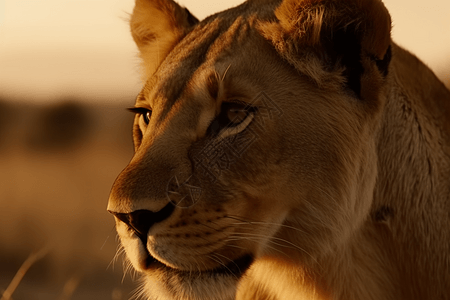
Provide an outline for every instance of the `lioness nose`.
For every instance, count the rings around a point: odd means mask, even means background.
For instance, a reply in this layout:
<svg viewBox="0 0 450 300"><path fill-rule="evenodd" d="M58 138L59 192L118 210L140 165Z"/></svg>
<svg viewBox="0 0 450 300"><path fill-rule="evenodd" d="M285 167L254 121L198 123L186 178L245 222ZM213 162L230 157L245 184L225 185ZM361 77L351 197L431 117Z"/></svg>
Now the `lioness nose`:
<svg viewBox="0 0 450 300"><path fill-rule="evenodd" d="M172 203L168 203L164 208L157 212L153 212L148 210L137 210L133 212L129 213L119 213L109 210L110 213L126 224L135 231L136 235L145 243L147 239L147 235L150 228L156 223L160 222L164 220L170 216L174 209L174 205Z"/></svg>

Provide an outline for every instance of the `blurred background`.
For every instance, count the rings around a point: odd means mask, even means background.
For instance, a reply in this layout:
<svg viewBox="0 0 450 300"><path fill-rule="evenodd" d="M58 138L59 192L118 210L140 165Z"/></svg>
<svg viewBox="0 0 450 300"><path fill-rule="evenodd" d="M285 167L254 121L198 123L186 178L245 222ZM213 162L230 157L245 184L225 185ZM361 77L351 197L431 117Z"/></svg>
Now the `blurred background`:
<svg viewBox="0 0 450 300"><path fill-rule="evenodd" d="M126 20L134 5L134 0L0 0L0 297L29 255L47 248L46 255L31 266L14 293L13 299L130 299L137 284L123 274L121 258L114 263L117 245L113 219L106 211L109 190L115 178L126 165L132 155L131 125L133 116L124 109L132 105L141 85L138 69L137 51L130 35ZM450 87L450 0L385 0L394 22L393 36L395 41L419 56ZM215 12L237 5L244 1L202 0L179 0L195 15L201 19Z"/></svg>

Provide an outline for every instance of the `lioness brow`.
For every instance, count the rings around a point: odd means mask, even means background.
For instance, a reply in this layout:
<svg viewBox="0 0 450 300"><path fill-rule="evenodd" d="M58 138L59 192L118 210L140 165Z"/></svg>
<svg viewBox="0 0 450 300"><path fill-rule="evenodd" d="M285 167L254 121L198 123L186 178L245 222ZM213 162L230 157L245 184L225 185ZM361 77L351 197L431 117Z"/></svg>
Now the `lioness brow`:
<svg viewBox="0 0 450 300"><path fill-rule="evenodd" d="M132 108L127 108L127 110L133 113L138 114L144 114L148 112L149 111L151 111L151 109L142 107L130 107Z"/></svg>

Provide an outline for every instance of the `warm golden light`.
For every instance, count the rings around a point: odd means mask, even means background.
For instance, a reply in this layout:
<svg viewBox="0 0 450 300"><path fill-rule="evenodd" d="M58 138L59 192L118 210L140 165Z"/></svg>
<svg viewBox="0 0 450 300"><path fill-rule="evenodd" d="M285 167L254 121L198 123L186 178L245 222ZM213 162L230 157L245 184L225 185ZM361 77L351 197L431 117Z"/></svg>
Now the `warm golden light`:
<svg viewBox="0 0 450 300"><path fill-rule="evenodd" d="M0 96L27 99L33 101L46 101L60 96L71 95L81 98L95 97L110 100L114 98L122 99L125 95L136 93L140 85L137 65L136 50L129 33L126 19L133 6L133 1L72 1L66 0L24 1L0 0L0 76ZM450 2L442 0L425 1L386 0L385 3L392 15L394 27L393 36L398 43L415 53L440 75L449 80L447 72L450 68L450 35L446 34L450 27ZM243 0L225 1L204 1L185 0L179 2L200 19L218 11L240 4Z"/></svg>
<svg viewBox="0 0 450 300"><path fill-rule="evenodd" d="M130 286L121 286L122 267L119 261L114 274L108 266L114 257L117 244L113 218L105 211L109 190L116 176L132 157L131 126L132 115L124 113L124 108L132 106L141 86L137 50L129 31L127 19L134 6L134 0L0 0L0 229L0 296L30 253L49 247L49 253L32 267L23 284L18 286L14 299L55 299L68 289L75 288L72 299L128 299ZM384 0L393 17L393 39L425 61L446 84L450 87L450 0ZM200 20L213 13L241 4L243 0L179 0ZM50 286L35 287L33 282L51 282ZM94 277L99 281L89 282Z"/></svg>

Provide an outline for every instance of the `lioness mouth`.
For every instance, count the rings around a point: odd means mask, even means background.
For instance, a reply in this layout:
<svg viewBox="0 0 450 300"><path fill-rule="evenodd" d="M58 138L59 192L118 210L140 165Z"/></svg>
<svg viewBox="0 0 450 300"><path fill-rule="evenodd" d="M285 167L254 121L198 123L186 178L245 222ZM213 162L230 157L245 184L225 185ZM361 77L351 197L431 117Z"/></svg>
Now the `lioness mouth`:
<svg viewBox="0 0 450 300"><path fill-rule="evenodd" d="M149 270L155 268L163 268L172 272L178 273L183 276L184 272L190 276L194 273L199 273L199 274L215 276L220 275L240 277L244 274L246 270L250 267L254 260L253 256L248 254L241 257L228 263L213 269L201 271L186 271L175 269L161 262L155 258L146 250L147 254L146 263L146 269Z"/></svg>
<svg viewBox="0 0 450 300"><path fill-rule="evenodd" d="M252 263L254 259L252 255L247 254L247 255L242 256L235 260L231 261L227 264L223 264L222 266L212 269L203 271L195 271L195 272L204 274L208 273L218 275L231 275L239 277L249 268ZM161 262L152 256L145 245L147 244L147 235L139 234L138 232L134 232L141 241L144 246L145 251L147 256L145 263L145 267L147 270L152 269L156 267L160 267L178 272L188 272L192 274L192 271L183 271L175 269Z"/></svg>

